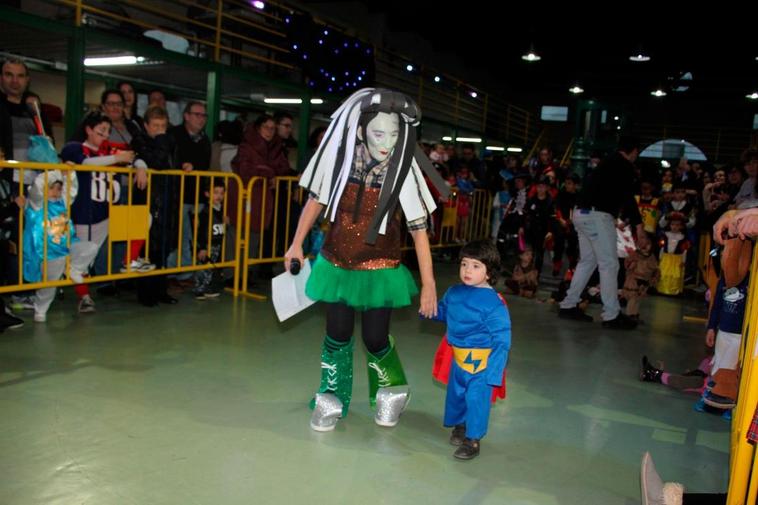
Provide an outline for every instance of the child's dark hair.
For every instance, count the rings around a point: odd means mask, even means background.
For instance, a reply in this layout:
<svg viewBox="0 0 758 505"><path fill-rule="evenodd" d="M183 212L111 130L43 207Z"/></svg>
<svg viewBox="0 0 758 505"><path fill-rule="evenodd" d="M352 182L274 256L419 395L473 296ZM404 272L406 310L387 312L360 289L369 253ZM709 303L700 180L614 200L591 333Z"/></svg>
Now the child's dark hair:
<svg viewBox="0 0 758 505"><path fill-rule="evenodd" d="M99 111L91 112L84 118L71 138L72 141L79 142L83 142L87 140L87 135L86 128L94 129L98 125L105 123L112 126L112 122L110 118Z"/></svg>
<svg viewBox="0 0 758 505"><path fill-rule="evenodd" d="M226 182L224 178L214 178L213 185L212 183L213 189L218 188L222 188L226 191Z"/></svg>
<svg viewBox="0 0 758 505"><path fill-rule="evenodd" d="M487 270L488 281L490 285L494 285L497 281L501 262L499 252L493 243L488 240L477 240L466 244L462 248L459 255L459 259L468 258L477 260L483 263Z"/></svg>

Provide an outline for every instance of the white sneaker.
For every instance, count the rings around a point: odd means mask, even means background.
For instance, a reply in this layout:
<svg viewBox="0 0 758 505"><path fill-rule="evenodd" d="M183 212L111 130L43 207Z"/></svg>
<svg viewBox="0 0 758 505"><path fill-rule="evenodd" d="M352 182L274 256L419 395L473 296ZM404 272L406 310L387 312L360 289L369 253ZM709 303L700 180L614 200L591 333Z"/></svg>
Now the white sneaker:
<svg viewBox="0 0 758 505"><path fill-rule="evenodd" d="M131 261L130 266L130 271L125 265L119 270L123 273L127 273L128 271L144 273L154 270L156 267L154 264L150 263L144 258L138 258Z"/></svg>
<svg viewBox="0 0 758 505"><path fill-rule="evenodd" d="M78 313L91 313L95 312L95 303L89 295L85 295L80 301L78 307Z"/></svg>
<svg viewBox="0 0 758 505"><path fill-rule="evenodd" d="M37 322L46 322L46 315L45 313L41 313L35 312L34 317L34 321Z"/></svg>

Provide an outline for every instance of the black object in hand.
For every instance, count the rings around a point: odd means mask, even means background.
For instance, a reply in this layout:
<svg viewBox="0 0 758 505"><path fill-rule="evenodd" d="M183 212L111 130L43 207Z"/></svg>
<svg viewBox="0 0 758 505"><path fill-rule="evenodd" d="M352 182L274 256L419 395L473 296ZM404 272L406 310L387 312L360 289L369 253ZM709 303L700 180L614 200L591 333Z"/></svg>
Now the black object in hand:
<svg viewBox="0 0 758 505"><path fill-rule="evenodd" d="M297 259L292 259L290 263L290 267L289 270L292 275L297 275L301 269L301 265L299 260Z"/></svg>

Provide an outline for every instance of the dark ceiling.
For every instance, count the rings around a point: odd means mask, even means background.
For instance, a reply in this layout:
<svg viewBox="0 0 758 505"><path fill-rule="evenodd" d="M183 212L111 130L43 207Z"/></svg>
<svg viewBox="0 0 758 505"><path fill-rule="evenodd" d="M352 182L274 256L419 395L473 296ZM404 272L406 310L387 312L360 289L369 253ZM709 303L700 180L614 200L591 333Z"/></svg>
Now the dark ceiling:
<svg viewBox="0 0 758 505"><path fill-rule="evenodd" d="M572 99L567 89L578 82L585 91L582 96L634 107L652 106L662 101L649 94L660 86L668 93L666 107L691 109L696 106L727 114L744 111L746 117L758 112L758 103L744 97L758 89L758 2L728 5L708 4L707 8L692 8L693 3L626 4L615 2L607 8L586 12L541 4L539 10L503 2L466 1L457 2L363 1L359 2L307 2L334 10L341 5L360 3L368 13L382 19L388 33L416 33L428 42L434 52L446 55L452 66L450 73L465 71L473 82L487 89L497 89L530 103ZM532 43L543 59L535 63L524 62L521 58ZM647 63L633 63L628 57L640 47L653 58ZM686 72L693 74L687 90L676 92L672 88L682 85L676 79ZM414 48L396 47L398 51L413 52Z"/></svg>
<svg viewBox="0 0 758 505"><path fill-rule="evenodd" d="M624 98L647 97L655 87L671 85L672 79L689 70L694 78L687 93L716 100L735 98L742 101L747 93L758 90L758 28L756 4L751 2L725 10L713 5L699 11L665 13L660 10L646 9L640 3L628 8L617 2L606 12L553 11L546 5L541 14L512 8L506 3L467 1L458 8L433 9L423 2L364 2L372 10L386 13L390 30L415 31L431 42L436 50L460 53L468 64L488 73L514 90L527 92L536 88L539 92L564 94L575 81L580 82L588 94L604 97ZM640 45L652 58L649 63L634 63L628 58ZM523 62L521 58L532 43L543 59L535 63Z"/></svg>

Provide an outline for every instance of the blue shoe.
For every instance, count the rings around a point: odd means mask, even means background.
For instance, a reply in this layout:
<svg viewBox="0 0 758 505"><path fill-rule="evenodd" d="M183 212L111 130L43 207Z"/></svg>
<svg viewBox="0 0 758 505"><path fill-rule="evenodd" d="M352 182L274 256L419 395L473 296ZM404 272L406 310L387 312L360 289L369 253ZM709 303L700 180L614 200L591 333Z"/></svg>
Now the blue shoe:
<svg viewBox="0 0 758 505"><path fill-rule="evenodd" d="M705 404L702 398L701 398L693 405L694 410L701 413L706 411L705 408Z"/></svg>

